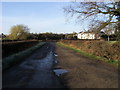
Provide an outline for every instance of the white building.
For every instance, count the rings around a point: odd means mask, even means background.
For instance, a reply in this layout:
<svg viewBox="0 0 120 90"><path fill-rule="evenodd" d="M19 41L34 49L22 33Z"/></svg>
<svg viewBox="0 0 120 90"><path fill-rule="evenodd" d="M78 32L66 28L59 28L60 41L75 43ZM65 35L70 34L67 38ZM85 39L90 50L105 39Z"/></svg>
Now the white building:
<svg viewBox="0 0 120 90"><path fill-rule="evenodd" d="M100 37L94 33L92 32L80 32L82 33L78 33L77 36L78 39L100 39Z"/></svg>

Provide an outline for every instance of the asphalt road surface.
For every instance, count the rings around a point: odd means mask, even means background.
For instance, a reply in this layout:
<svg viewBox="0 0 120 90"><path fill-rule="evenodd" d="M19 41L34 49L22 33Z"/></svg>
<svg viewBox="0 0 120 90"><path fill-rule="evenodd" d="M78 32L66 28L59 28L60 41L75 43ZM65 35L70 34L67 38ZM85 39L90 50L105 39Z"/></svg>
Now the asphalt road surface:
<svg viewBox="0 0 120 90"><path fill-rule="evenodd" d="M48 42L42 47L36 51L29 57L19 64L3 72L2 77L2 88L64 88L63 82L53 73L53 66L56 59L55 55L53 54L57 53L58 54L57 59L59 63L58 62L58 66L69 71L69 73L64 77L66 81L67 86L70 88L99 88L101 87L106 88L110 87L108 88L114 87L112 88L118 87L118 70L116 67L112 67L112 66L96 60L92 60L77 53L71 50L67 49L63 47L57 46L53 43ZM55 48L56 46L56 50Z"/></svg>
<svg viewBox="0 0 120 90"><path fill-rule="evenodd" d="M3 73L2 84L2 88L62 88L63 86L56 75L53 73L52 68L54 64L55 57L54 55L54 51L55 47L53 43L46 43L45 45L35 52L29 57L21 63L18 65L11 68Z"/></svg>

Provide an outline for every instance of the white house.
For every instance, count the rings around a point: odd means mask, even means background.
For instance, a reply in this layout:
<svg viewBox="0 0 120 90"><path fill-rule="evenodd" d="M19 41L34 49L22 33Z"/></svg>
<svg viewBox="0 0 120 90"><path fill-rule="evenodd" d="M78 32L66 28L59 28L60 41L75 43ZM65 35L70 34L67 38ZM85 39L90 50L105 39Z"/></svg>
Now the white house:
<svg viewBox="0 0 120 90"><path fill-rule="evenodd" d="M100 37L94 33L92 32L81 32L77 34L77 38L80 39L100 39Z"/></svg>

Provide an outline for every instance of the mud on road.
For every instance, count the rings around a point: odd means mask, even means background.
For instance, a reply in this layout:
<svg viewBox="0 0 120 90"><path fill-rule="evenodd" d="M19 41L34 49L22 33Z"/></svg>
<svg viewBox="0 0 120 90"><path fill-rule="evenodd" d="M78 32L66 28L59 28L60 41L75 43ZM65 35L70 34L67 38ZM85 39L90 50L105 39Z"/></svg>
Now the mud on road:
<svg viewBox="0 0 120 90"><path fill-rule="evenodd" d="M106 63L102 61L98 60L91 59L87 57L81 55L81 54L69 49L65 48L61 46L57 46L56 51L58 55L58 57L57 58L59 63L58 64L56 67L57 68L61 68L65 69L69 71L70 72L66 74L62 76L61 75L61 80L62 78L65 84L68 88L118 88L120 83L118 82L120 82L119 77L120 74L118 74L118 67L116 67L112 65Z"/></svg>
<svg viewBox="0 0 120 90"><path fill-rule="evenodd" d="M55 46L54 43L46 43L45 45L40 48L40 49L33 53L33 55L32 55L26 59L21 63L17 66L15 66L4 72L2 76L3 76L2 79L2 88L62 88L63 86L59 80L57 76L56 77L52 70L52 69L54 62L55 58L54 53Z"/></svg>

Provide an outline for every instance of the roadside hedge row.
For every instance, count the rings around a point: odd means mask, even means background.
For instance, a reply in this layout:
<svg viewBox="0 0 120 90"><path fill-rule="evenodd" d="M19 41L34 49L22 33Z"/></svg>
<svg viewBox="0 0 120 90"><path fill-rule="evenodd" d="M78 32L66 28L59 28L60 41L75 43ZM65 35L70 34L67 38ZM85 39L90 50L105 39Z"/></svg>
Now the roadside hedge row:
<svg viewBox="0 0 120 90"><path fill-rule="evenodd" d="M30 40L32 41L21 41L7 42L3 42L2 45L2 58L3 58L7 57L11 55L19 52L27 49L37 44L38 44L39 41L35 40Z"/></svg>
<svg viewBox="0 0 120 90"><path fill-rule="evenodd" d="M98 56L103 57L109 60L111 60L120 61L120 42L118 42L111 44L106 41L83 41L69 40L61 40L63 41L59 41L63 43L79 49L88 53Z"/></svg>

